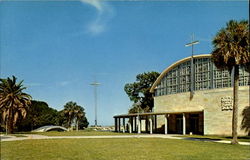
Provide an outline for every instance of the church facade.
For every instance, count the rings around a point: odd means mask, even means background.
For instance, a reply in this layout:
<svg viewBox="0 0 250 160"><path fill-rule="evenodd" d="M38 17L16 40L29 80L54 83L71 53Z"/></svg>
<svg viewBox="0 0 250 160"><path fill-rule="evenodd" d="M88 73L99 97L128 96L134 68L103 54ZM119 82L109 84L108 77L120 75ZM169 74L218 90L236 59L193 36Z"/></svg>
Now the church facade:
<svg viewBox="0 0 250 160"><path fill-rule="evenodd" d="M123 117L123 128L132 131L158 132L163 132L166 134L190 134L213 135L231 135L232 131L233 84L233 78L228 70L220 70L212 63L210 54L203 54L185 58L180 60L166 68L160 75L152 86L150 92L154 93L154 110L150 113L131 114L114 116L117 131L119 131L121 126L120 121ZM249 86L250 85L249 74L244 68L240 67L239 94L238 119L238 135L248 135L250 130L250 125ZM128 125L125 125L126 117L128 121Z"/></svg>
<svg viewBox="0 0 250 160"><path fill-rule="evenodd" d="M232 132L232 118L233 96L233 78L227 70L219 70L211 61L211 54L207 55L198 55L193 57L193 66L191 66L191 57L185 58L171 65L164 70L153 85L151 89L151 92L155 93L154 102L154 112L182 112L184 113L173 114L169 114L168 117L169 124L168 133L183 133L183 122L186 127L186 134L194 133L192 134L219 135L230 135ZM248 134L244 126L250 125L250 124L243 124L248 122L245 120L249 118L249 82L249 73L242 68L240 68L239 93L238 125L238 131L239 135L244 135ZM163 123L160 116L158 122L159 128ZM191 67L193 67L193 72L191 73ZM193 81L192 79L191 74L193 74ZM185 122L182 121L185 117ZM193 86L193 89L189 88Z"/></svg>

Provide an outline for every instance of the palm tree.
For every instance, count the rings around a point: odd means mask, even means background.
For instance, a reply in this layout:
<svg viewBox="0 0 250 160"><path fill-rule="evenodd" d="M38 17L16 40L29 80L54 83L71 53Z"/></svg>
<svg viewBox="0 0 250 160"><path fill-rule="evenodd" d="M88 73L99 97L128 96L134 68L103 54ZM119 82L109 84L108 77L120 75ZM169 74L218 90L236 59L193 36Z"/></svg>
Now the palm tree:
<svg viewBox="0 0 250 160"><path fill-rule="evenodd" d="M64 114L67 118L67 121L68 127L69 129L71 125L75 115L75 112L74 114L77 104L74 102L71 101L67 103L64 105Z"/></svg>
<svg viewBox="0 0 250 160"><path fill-rule="evenodd" d="M76 126L75 126L77 131L78 131L79 125L79 121L82 117L86 116L85 115L80 106L78 106L78 108L77 112L75 112Z"/></svg>
<svg viewBox="0 0 250 160"><path fill-rule="evenodd" d="M67 117L67 121L68 127L69 129L71 125L74 120L75 120L75 124L77 131L78 129L78 123L80 119L84 116L85 116L84 109L75 102L69 101L71 102L66 103L64 107L64 112L63 112L66 117Z"/></svg>
<svg viewBox="0 0 250 160"><path fill-rule="evenodd" d="M2 111L2 115L3 121L7 124L7 128L8 133L13 133L17 120L21 117L24 118L26 117L27 110L29 106L31 103L31 96L27 94L22 92L27 87L23 87L22 82L24 81L20 81L20 82L16 84L16 79L18 79L14 76L13 75L12 79L8 77L7 79L0 79L0 110Z"/></svg>
<svg viewBox="0 0 250 160"><path fill-rule="evenodd" d="M67 103L64 106L64 112L63 112L67 119L68 128L70 128L71 125L74 120L75 120L77 129L78 129L78 122L81 117L84 116L83 108L80 106L76 104L78 103L74 102L71 101Z"/></svg>
<svg viewBox="0 0 250 160"><path fill-rule="evenodd" d="M238 22L238 21L231 20L227 23L226 28L223 28L218 32L213 40L214 49L212 53L212 59L217 68L223 69L227 69L232 73L234 78L233 93L234 98L233 103L233 107L232 130L232 136L233 138L231 143L233 144L237 144L238 143L237 136L237 130L238 108L238 97L239 75L239 66L242 66L249 69L250 60L249 43L249 25L248 21L243 20Z"/></svg>

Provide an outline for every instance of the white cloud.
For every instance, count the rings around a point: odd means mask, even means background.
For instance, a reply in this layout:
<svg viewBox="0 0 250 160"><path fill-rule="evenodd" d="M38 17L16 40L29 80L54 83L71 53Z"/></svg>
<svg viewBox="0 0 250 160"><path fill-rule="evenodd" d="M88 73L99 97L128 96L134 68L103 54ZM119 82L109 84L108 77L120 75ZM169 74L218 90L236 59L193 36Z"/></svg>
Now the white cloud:
<svg viewBox="0 0 250 160"><path fill-rule="evenodd" d="M58 85L62 86L66 86L66 85L70 84L70 81L61 81L63 82L59 82Z"/></svg>
<svg viewBox="0 0 250 160"><path fill-rule="evenodd" d="M104 11L103 10L103 5L101 1L102 0L80 0L81 2L86 3L93 6L94 7L100 12Z"/></svg>
<svg viewBox="0 0 250 160"><path fill-rule="evenodd" d="M95 21L91 23L87 26L88 32L89 32L94 35L98 34L102 32L104 32L105 28L105 24L103 24L97 21Z"/></svg>
<svg viewBox="0 0 250 160"><path fill-rule="evenodd" d="M87 29L87 33L94 35L97 35L107 30L107 24L109 21L113 16L113 10L110 5L109 6L106 2L99 0L80 0L83 4L87 4L93 6L97 11L97 17L92 21L87 24L86 29Z"/></svg>

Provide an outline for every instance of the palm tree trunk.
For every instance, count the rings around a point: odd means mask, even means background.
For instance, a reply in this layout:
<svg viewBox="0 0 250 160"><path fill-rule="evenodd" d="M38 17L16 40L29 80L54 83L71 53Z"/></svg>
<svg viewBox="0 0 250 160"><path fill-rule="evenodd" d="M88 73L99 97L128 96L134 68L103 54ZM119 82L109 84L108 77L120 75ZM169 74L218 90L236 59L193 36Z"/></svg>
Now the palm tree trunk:
<svg viewBox="0 0 250 160"><path fill-rule="evenodd" d="M238 96L239 80L239 65L235 65L237 66L234 66L234 79L233 94L234 98L233 99L233 108L232 125L232 136L233 138L231 144L238 144L237 136L238 114Z"/></svg>
<svg viewBox="0 0 250 160"><path fill-rule="evenodd" d="M8 134L12 134L13 133L13 129L12 124L10 119L8 119L8 120L7 124L8 122L7 129L8 127L7 132Z"/></svg>
<svg viewBox="0 0 250 160"><path fill-rule="evenodd" d="M8 127L7 132L8 134L12 134L14 131L13 116L13 110L14 109L10 108L7 121L7 129Z"/></svg>

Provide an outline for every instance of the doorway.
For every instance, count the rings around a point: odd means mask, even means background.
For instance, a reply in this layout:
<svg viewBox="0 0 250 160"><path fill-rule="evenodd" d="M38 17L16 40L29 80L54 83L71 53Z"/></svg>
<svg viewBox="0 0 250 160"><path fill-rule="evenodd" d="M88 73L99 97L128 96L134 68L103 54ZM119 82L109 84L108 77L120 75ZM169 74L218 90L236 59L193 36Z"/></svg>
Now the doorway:
<svg viewBox="0 0 250 160"><path fill-rule="evenodd" d="M192 132L194 134L199 134L199 114L190 114L190 132Z"/></svg>
<svg viewBox="0 0 250 160"><path fill-rule="evenodd" d="M183 119L182 115L177 115L176 118L176 130L177 134L182 134L183 132Z"/></svg>

